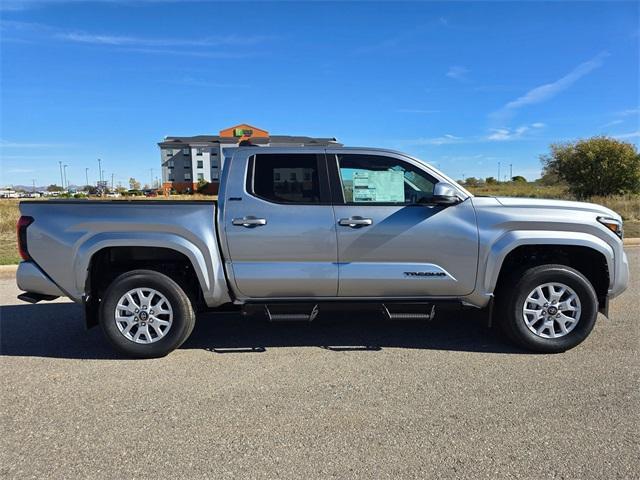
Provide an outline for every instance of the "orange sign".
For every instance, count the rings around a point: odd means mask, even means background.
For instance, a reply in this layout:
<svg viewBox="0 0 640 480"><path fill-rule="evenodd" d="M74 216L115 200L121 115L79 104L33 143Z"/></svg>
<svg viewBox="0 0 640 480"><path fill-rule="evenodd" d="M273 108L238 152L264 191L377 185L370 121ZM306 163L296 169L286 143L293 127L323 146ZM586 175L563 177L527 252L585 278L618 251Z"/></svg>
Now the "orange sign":
<svg viewBox="0 0 640 480"><path fill-rule="evenodd" d="M239 140L245 140L251 138L269 138L269 132L247 124L241 124L220 131L220 137L233 137Z"/></svg>

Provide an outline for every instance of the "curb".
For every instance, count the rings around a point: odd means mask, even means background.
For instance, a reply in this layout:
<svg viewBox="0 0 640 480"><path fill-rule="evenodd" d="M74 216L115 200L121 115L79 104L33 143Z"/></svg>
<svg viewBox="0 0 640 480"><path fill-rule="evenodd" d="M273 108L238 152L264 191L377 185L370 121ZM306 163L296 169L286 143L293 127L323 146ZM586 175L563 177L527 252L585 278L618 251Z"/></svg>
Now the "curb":
<svg viewBox="0 0 640 480"><path fill-rule="evenodd" d="M14 272L17 271L18 265L0 265L0 273L10 272Z"/></svg>

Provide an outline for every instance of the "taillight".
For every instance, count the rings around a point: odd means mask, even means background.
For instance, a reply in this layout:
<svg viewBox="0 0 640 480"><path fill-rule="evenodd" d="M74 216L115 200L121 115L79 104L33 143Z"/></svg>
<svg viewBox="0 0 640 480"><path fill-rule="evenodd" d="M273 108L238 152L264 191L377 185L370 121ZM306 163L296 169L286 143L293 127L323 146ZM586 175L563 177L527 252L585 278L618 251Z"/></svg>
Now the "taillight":
<svg viewBox="0 0 640 480"><path fill-rule="evenodd" d="M23 260L27 261L31 259L27 247L27 228L34 220L31 216L21 216L17 223L17 233L18 249L19 253Z"/></svg>

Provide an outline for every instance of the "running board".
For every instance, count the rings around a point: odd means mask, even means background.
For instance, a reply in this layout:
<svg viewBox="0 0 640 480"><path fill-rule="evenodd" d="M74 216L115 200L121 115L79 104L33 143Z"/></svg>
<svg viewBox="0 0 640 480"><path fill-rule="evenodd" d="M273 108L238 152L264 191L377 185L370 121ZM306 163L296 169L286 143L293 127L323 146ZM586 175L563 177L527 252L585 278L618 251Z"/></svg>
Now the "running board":
<svg viewBox="0 0 640 480"><path fill-rule="evenodd" d="M282 321L287 322L311 322L316 318L319 312L319 308L317 304L265 304L264 309L265 313L269 321L274 322Z"/></svg>
<svg viewBox="0 0 640 480"><path fill-rule="evenodd" d="M435 305L424 303L409 303L407 304L382 304L382 311L384 316L389 320L432 320L435 316Z"/></svg>

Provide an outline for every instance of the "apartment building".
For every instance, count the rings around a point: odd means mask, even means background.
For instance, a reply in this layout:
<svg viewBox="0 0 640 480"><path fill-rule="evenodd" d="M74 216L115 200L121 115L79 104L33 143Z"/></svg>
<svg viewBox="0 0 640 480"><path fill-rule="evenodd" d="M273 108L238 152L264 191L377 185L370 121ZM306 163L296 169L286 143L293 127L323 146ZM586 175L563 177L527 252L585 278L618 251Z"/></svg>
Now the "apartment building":
<svg viewBox="0 0 640 480"><path fill-rule="evenodd" d="M191 192L196 190L201 181L208 182L207 193L217 194L218 190L220 174L225 160L233 156L233 150L239 147L241 143L262 146L289 146L293 147L316 146L341 146L335 138L317 138L302 136L270 135L268 131L246 124L240 124L220 131L218 135L200 135L188 137L179 137L169 136L157 144L160 146L163 187L164 191Z"/></svg>

